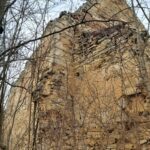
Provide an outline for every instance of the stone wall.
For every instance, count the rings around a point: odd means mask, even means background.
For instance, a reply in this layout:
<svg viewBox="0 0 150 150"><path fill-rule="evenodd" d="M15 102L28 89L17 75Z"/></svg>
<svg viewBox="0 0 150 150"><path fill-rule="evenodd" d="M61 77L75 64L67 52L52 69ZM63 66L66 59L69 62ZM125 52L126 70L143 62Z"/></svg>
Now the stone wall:
<svg viewBox="0 0 150 150"><path fill-rule="evenodd" d="M149 105L148 101L149 95L147 85L142 75L149 78L149 43L143 39L143 26L133 15L132 11L128 9L124 0L102 0L93 6L93 2L89 1L85 4L76 12L72 14L70 13L62 15L57 19L49 23L46 29L45 34L50 32L59 31L65 28L67 29L42 40L40 45L36 52L32 55L33 61L28 62L24 71L16 83L25 88L12 88L9 102L7 106L5 124L8 125L4 128L6 145L12 150L34 149L41 150L79 150L107 150L118 150L125 149L130 150L139 149L146 150L150 149L149 140L150 129L149 126ZM141 40L140 45L144 45L144 53L142 56L138 53L137 42L137 34ZM141 73L141 61L145 61L144 66L147 72ZM140 31L138 34L135 28L138 24Z"/></svg>

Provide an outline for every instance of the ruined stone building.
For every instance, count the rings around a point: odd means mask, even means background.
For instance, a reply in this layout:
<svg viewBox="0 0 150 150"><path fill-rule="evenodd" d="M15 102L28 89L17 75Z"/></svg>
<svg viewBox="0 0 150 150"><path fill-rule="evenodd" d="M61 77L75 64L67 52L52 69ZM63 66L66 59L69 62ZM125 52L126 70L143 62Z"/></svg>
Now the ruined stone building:
<svg viewBox="0 0 150 150"><path fill-rule="evenodd" d="M150 57L149 42L147 39L147 34L143 26L131 10L124 0L99 0L95 1L88 1L74 13L61 13L60 17L50 22L47 26L40 45L31 57L31 60L27 62L26 66L16 83L16 87L12 88L10 92L9 100L5 114L4 141L9 150L103 150L150 150L150 144L150 88L149 79Z"/></svg>

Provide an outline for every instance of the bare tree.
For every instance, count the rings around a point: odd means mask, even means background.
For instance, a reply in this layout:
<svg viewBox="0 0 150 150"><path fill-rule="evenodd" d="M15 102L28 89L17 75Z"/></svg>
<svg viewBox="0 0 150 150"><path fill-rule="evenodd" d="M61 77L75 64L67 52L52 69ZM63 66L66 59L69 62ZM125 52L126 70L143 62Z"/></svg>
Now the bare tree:
<svg viewBox="0 0 150 150"><path fill-rule="evenodd" d="M124 50L125 42L123 47L116 44L127 39L129 35L123 32L129 23L119 19L114 19L115 15L110 18L98 19L91 19L91 15L89 11L98 4L94 3L91 7L82 11L83 17L77 16L72 17L77 18L78 22L72 23L68 26L53 31L47 29L49 25L46 27L50 14L49 10L59 5L59 3L52 2L48 0L44 1L32 0L27 1L21 0L19 1L15 0L11 1L0 1L0 28L3 24L4 31L0 38L0 93L0 144L1 148L4 148L3 143L3 130L7 125L9 128L6 148L11 149L11 141L17 112L19 112L26 102L25 97L28 97L29 101L27 102L29 107L25 109L28 110L28 121L26 130L24 131L24 135L27 135L27 149L36 149L38 140L37 135L38 126L40 121L38 117L40 108L38 103L35 99L34 91L38 93L38 92L42 86L46 86L48 81L47 79L49 74L53 75L55 71L59 78L64 73L57 74L57 70L45 71L46 75L41 73L44 63L39 64L40 60L45 60L49 52L50 43L45 50L45 54L39 54L37 50L44 45L43 44L47 38L53 39L57 34L62 33L67 30L74 34L71 39L72 41L76 40L76 35L74 31L80 26L92 23L105 23L112 26L93 32L85 32L81 35L80 40L85 40L80 46L81 50L75 53L82 58L81 63L85 61L85 59L90 58L94 59L95 55L92 51L94 46L106 40L112 40L113 47L120 49L119 56L120 73L122 92L125 96L126 90L124 80L125 76L124 65L122 61L122 55L121 50ZM55 119L65 119L61 122L56 122L59 129L58 133L52 137L53 131L50 131L52 142L56 138L57 140L57 146L59 150L63 144L61 137L66 131L67 126L71 128L73 140L73 149L77 149L78 145L77 137L80 127L87 127L87 129L80 138L84 141L85 136L91 128L87 126L88 122L86 118L90 114L92 119L97 121L97 126L102 127L103 134L99 140L99 148L103 138L108 138L112 129L109 124L113 123L116 114L111 114L105 123L103 115L104 116L113 109L112 103L120 107L119 111L122 125L121 138L125 140L125 124L122 116L127 114L123 105L123 99L121 104L116 103L114 88L117 87L111 87L112 92L104 93L102 94L106 97L103 100L98 93L99 89L87 78L85 78L86 90L88 94L86 96L81 92L82 101L83 103L79 102L75 91L79 91L79 85L72 87L73 81L70 84L68 80L70 72L67 67L67 74L64 85L66 86L66 93L61 97L65 101L66 99L65 108L71 117L70 121L66 126L65 122L67 119L61 114L54 112L54 116L59 116ZM136 43L133 52L138 53L135 57L138 63L139 75L141 77L143 84L147 91L147 102L149 102L150 94L149 76L145 62L145 50L148 44L149 36L148 32L146 30L141 32L137 24L136 31L129 27L130 34L136 34L137 43ZM20 93L17 103L6 116L11 123L12 124L8 125L8 121L3 127L4 113L6 108L9 103L8 101L8 91L10 87L17 88ZM125 9L130 9L132 8L135 18L137 18L136 9L141 10L149 25L149 17L146 10L150 8L143 6L140 1L136 0L137 3L131 0L131 7ZM23 67L24 67L27 60L31 65L30 73L26 73L30 79L26 83L22 79L22 83L18 85L17 80ZM80 106L81 112L80 123L77 122L76 117L76 112L75 108ZM94 102L99 106L93 113L89 111ZM15 150L19 147L20 141L25 137L20 137L14 147ZM71 54L72 52L72 63L73 61L75 56L74 56L75 45L72 45ZM44 75L45 81L42 85L38 85ZM82 78L79 71L76 72L77 78ZM65 12L60 14L60 18L69 13ZM62 84L62 80L55 79L58 84ZM102 90L108 90L107 87L98 87ZM100 54L103 54L106 49L99 51ZM105 148L109 145L107 143L101 147ZM74 3L70 0L71 8ZM88 45L88 41L90 43L92 40L92 45ZM43 94L41 98L48 96ZM42 139L40 139L40 143L42 146ZM115 25L116 21L120 25ZM107 57L107 55L102 55L103 57ZM109 52L105 52L109 55ZM66 66L67 66L67 59L66 61ZM106 102L102 101L106 99ZM86 104L84 107L84 101ZM122 12L117 12L117 14ZM90 19L85 19L89 17Z"/></svg>

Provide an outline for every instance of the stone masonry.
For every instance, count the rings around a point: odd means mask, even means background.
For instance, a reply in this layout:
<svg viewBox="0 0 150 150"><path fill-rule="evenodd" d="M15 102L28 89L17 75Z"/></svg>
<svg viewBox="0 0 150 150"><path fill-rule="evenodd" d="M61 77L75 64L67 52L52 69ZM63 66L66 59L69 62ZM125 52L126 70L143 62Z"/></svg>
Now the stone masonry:
<svg viewBox="0 0 150 150"><path fill-rule="evenodd" d="M150 123L149 84L149 70L150 66L149 49L149 41L146 40L146 32L143 26L137 19L127 5L124 0L99 0L97 1L88 1L74 13L63 13L56 19L48 24L44 34L58 32L58 33L43 39L37 51L32 55L33 61L27 63L24 71L16 83L16 85L20 85L25 87L25 89L12 88L9 102L7 107L5 123L7 125L4 129L5 135L5 141L10 150L24 150L28 149L37 150L150 150Z"/></svg>

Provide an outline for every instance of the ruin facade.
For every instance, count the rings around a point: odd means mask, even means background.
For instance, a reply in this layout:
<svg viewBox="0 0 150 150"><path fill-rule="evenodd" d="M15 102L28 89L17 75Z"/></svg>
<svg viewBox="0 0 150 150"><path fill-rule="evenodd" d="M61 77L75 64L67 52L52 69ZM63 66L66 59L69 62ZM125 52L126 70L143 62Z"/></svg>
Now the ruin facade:
<svg viewBox="0 0 150 150"><path fill-rule="evenodd" d="M124 0L98 0L96 1L88 1L74 13L67 13L61 14L59 18L49 22L43 35L46 37L41 40L41 44L31 57L31 61L28 61L24 70L16 82L16 87L11 88L9 100L5 114L4 141L9 150L25 150L29 149L40 150L139 150L146 150L150 149L150 124L149 119L150 111L150 96L149 79L150 57L149 42L144 27L131 10Z"/></svg>

